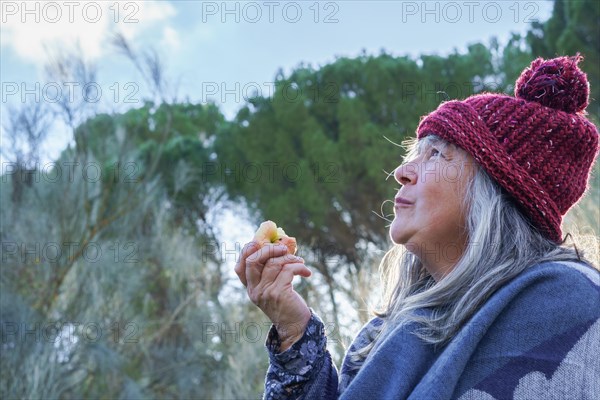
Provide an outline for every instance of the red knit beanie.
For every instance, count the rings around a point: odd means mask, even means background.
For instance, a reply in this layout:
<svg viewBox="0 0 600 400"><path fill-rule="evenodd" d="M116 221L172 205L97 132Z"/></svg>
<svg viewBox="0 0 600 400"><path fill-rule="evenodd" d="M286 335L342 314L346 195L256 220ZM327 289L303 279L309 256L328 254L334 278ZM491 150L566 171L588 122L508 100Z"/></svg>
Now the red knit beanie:
<svg viewBox="0 0 600 400"><path fill-rule="evenodd" d="M591 168L598 152L598 130L585 116L585 109L588 105L589 87L586 74L576 66L583 58L578 55L574 57L562 57L549 60L536 59L521 74L516 83L515 97L489 93L472 96L462 101L450 101L443 103L433 112L422 119L416 132L419 139L431 134L435 134L467 151L517 202L530 220L544 236L557 243L562 241L561 225L562 217L580 198L586 189Z"/></svg>

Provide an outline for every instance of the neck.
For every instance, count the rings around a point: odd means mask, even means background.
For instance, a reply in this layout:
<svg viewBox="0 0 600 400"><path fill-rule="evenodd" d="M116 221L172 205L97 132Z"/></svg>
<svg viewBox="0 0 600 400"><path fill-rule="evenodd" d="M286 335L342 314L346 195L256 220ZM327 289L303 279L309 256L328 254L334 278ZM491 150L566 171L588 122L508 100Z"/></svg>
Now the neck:
<svg viewBox="0 0 600 400"><path fill-rule="evenodd" d="M457 243L452 243L444 245L428 246L422 246L418 248L415 248L409 244L406 245L407 250L417 256L425 268L430 274L436 282L444 278L447 274L451 272L454 267L460 259L463 253L464 248Z"/></svg>

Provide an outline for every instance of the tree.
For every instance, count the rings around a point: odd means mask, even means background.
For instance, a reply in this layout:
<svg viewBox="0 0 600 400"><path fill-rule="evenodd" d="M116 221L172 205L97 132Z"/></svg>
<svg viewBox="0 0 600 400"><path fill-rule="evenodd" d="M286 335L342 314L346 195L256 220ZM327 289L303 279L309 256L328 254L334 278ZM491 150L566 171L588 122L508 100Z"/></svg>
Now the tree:
<svg viewBox="0 0 600 400"><path fill-rule="evenodd" d="M2 178L1 220L11 219L10 225L2 224L2 268L0 272L0 321L3 331L2 376L0 390L2 398L97 398L255 397L261 389L262 374L243 375L235 368L234 353L249 368L266 363L266 355L246 340L240 343L238 321L253 311L223 298L226 280L219 255L205 245L215 242L209 217L221 191L202 169L212 155L212 137L225 121L216 106L147 102L143 107L120 114L95 114L76 104L66 103L57 110L73 130L74 144L47 168L32 165L32 181L16 204L6 199L13 181ZM74 62L60 64L62 73L92 70ZM21 119L8 134L21 134ZM229 338L227 332L238 328L238 337ZM259 325L261 337L266 333L265 324ZM62 80L76 82L67 73Z"/></svg>
<svg viewBox="0 0 600 400"><path fill-rule="evenodd" d="M469 46L467 54L455 53L448 57L422 56L419 61L405 57L395 58L384 53L376 57L364 55L355 59L341 58L316 70L309 67L298 67L287 77L277 76L275 95L269 98L255 96L238 114L231 128L218 134L215 145L218 168L231 199L243 199L254 213L254 223L270 218L300 239L300 245L308 264L316 269L328 289L328 298L332 308L327 311L335 323L340 310L336 293L341 293L361 312L359 316L362 323L368 318L366 298L357 298L356 294L377 261L373 248L383 249L389 246L384 218L392 213L387 201L393 197L398 185L392 180L386 179L401 160L404 150L389 142L399 143L412 136L421 115L432 110L447 96L463 98L473 93L475 80L481 82L494 73L491 53L483 44ZM308 298L315 298L317 289L300 286Z"/></svg>

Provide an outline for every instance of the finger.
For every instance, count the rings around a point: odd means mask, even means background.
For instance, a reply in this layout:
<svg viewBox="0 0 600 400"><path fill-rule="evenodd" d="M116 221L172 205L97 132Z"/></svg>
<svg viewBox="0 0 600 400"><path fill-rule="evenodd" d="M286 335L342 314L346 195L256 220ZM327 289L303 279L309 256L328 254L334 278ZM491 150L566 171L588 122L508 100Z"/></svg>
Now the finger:
<svg viewBox="0 0 600 400"><path fill-rule="evenodd" d="M263 278L258 285L249 289L249 295L252 291L251 297L254 303L262 308L267 307L272 303L274 304L280 302L283 296L289 296L292 285L293 278L297 275L307 277L311 275L311 271L304 264L299 262L282 265L278 264L271 264L268 262L262 275L268 274L272 275L270 279Z"/></svg>
<svg viewBox="0 0 600 400"><path fill-rule="evenodd" d="M285 255L288 251L287 246L280 244L268 244L261 247L260 251L253 254L249 257L256 257L256 261L261 265L265 265L268 260L274 258L280 257Z"/></svg>
<svg viewBox="0 0 600 400"><path fill-rule="evenodd" d="M246 243L240 254L236 264L234 270L240 280L244 286L247 286L247 282L245 270L246 268L246 258L260 249L260 245L256 242L252 241L253 242Z"/></svg>
<svg viewBox="0 0 600 400"><path fill-rule="evenodd" d="M268 260L272 258L279 257L287 253L287 247L282 245L265 245L258 251L252 254L246 258L246 267L245 269L247 286L255 287L260 283L263 269Z"/></svg>
<svg viewBox="0 0 600 400"><path fill-rule="evenodd" d="M274 287L278 290L283 290L286 286L291 285L293 279L296 275L300 276L307 277L311 276L312 272L307 268L305 264L301 263L291 263L283 266L276 279L275 278Z"/></svg>
<svg viewBox="0 0 600 400"><path fill-rule="evenodd" d="M280 257L273 258L268 260L267 261L263 269L261 279L261 285L266 284L271 284L274 282L284 266L290 264L303 264L304 260L300 257L292 255L288 253Z"/></svg>

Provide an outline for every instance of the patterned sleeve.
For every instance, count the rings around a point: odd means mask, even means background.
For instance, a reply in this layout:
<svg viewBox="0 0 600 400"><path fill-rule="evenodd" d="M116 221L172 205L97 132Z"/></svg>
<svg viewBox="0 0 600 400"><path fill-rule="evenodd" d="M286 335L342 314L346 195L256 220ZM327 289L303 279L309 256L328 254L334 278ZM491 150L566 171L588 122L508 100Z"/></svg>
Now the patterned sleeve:
<svg viewBox="0 0 600 400"><path fill-rule="evenodd" d="M266 376L264 400L284 399L297 399L307 392L308 387L323 365L326 359L326 344L327 340L323 323L317 315L311 310L311 316L303 336L284 352L278 353L281 342L274 326L272 326L267 337L266 346L269 353L270 365Z"/></svg>

